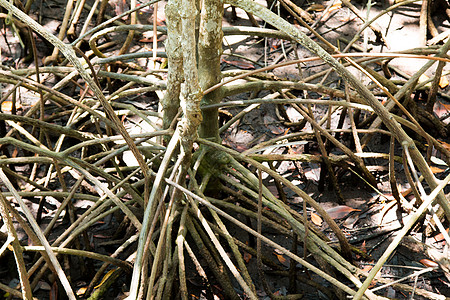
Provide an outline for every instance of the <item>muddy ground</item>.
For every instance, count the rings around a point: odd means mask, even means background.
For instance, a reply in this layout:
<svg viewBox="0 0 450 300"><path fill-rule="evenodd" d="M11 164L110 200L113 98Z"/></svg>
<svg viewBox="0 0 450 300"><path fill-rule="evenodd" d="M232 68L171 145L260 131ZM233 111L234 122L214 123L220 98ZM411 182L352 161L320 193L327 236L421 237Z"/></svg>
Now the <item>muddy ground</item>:
<svg viewBox="0 0 450 300"><path fill-rule="evenodd" d="M387 160L372 159L366 161L376 175L378 180L377 191L369 187L354 174L345 170L338 170L339 182L345 201L339 204L336 195L326 180L322 183L320 165L316 163L284 162L274 165L278 172L295 183L315 199L333 216L347 236L351 244L364 250L372 259L356 258L355 263L367 270L381 256L402 225L400 217L407 218L407 213L397 212L397 205L391 205L393 200L388 179ZM293 50L292 42L241 36L225 36L222 70L248 69L285 60L313 56L300 45ZM268 104L262 104L222 134L223 143L240 151L245 151L256 145L282 134L295 132L297 128L287 126L279 111L284 109ZM367 31L367 44L362 37L356 44L360 48L375 52L399 51L420 47L419 22L420 4L412 4L401 8L380 18L377 22L385 36L385 42L380 42L371 31ZM302 9L308 9L315 20L322 18L316 29L323 37L339 48L351 39L363 22L357 18L344 6L324 15L320 7L306 2L301 4ZM423 251L417 250L406 241L392 256L382 270L380 276L391 279L402 278L424 268L423 259L431 259ZM32 68L34 63L23 60L24 52L9 27L3 27L0 41L2 64L7 66L26 67ZM35 4L32 9L34 18L39 19L52 33L57 33L65 7L65 1L53 0ZM450 281L440 269L417 277L412 277L403 282L445 296L450 296ZM278 78L298 81L328 68L321 62L317 61L302 65L301 75L295 65L272 71ZM103 252L110 253L105 239L109 241L119 223L114 218L103 225L99 225L87 233L92 245ZM404 80L406 76L414 74L426 61L419 59L395 59L389 64L399 69L392 79ZM423 243L440 251L447 251L447 245L437 231L425 237L423 227L415 227L410 235ZM246 14L238 9L236 19L232 14L232 7L225 5L224 26L252 26ZM18 282L11 278L13 261L7 259L0 264L0 282L13 287ZM328 295L307 285L299 284L296 291L304 294L304 299L329 299ZM374 137L368 146L367 151L389 153L389 139ZM435 108L436 116L445 117L448 113L445 108L449 96L448 87L440 90L439 100ZM287 293L289 283L275 275L270 275L272 291L281 296ZM440 10L433 12L433 19L440 33L450 28L450 21ZM36 100L37 95L24 91L18 96L23 114ZM319 153L311 137L309 146L300 143L289 148L290 153ZM158 95L148 94L136 103L146 109L157 110ZM132 51L150 50L151 46L145 35L135 39ZM383 292L384 297L400 299L410 299L411 295L402 293L388 286ZM302 199L286 191L286 199L291 207L302 212ZM198 285L198 294L192 297L203 299L208 296L202 295L202 286L191 265L193 274L187 278L192 286ZM110 299L123 296L130 280L125 277L120 282ZM333 72L323 84L335 87L343 87L342 81ZM37 46L41 60L52 52L38 37ZM294 109L288 108L285 113L291 122L299 122L303 119ZM326 234L335 242L335 238L325 224L316 219L315 226ZM369 14L372 18L389 5L383 2L375 4ZM51 288L43 282L37 294L42 299L47 299ZM327 114L327 107L313 106L313 110L317 120ZM143 24L151 22L152 9L147 9L139 17ZM279 191L272 180L266 178L265 183L274 194L281 197ZM43 225L58 203L49 203L44 215ZM406 190L409 186L405 178L400 175L397 179L401 189ZM164 1L158 7L161 25L164 25ZM248 93L224 100L246 99L257 96ZM239 230L231 233L244 241L249 238ZM335 126L341 114L332 114L330 126ZM107 11L112 14L124 9L115 4ZM235 115L240 109L224 109L225 119L227 114ZM37 211L37 203L28 198L30 209ZM79 285L83 285L82 274L78 273L75 277ZM403 174L403 164L396 164L396 172ZM282 240L268 232L264 234L283 244ZM356 6L366 15L365 6L358 2ZM163 51L164 36L160 37L159 50ZM281 266L290 266L282 258L278 258ZM358 73L360 79L369 85L369 80ZM285 147L273 151L273 153L285 153ZM267 299L265 292L260 288L261 299ZM318 94L310 93L309 98L320 98ZM87 204L79 202L80 210L85 209ZM295 91L298 97L304 96L303 91ZM307 277L312 275L302 269L301 273ZM317 4L325 6L330 3L325 1ZM143 65L149 63L145 60L137 62ZM339 155L339 151L332 149L331 153ZM448 143L447 137L437 137ZM239 54L247 59L228 54ZM278 255L267 249L269 255ZM262 92L257 97L268 96ZM442 178L446 173L440 173L438 178ZM11 87L3 84L3 90ZM307 126L301 130L312 130ZM424 299L416 295L413 299ZM350 127L347 121L343 127ZM60 226L67 223L65 218ZM448 223L443 224L448 231ZM34 258L27 256L29 262ZM399 147L396 154L401 154ZM315 212L309 211L310 217ZM432 76L433 70L427 75Z"/></svg>

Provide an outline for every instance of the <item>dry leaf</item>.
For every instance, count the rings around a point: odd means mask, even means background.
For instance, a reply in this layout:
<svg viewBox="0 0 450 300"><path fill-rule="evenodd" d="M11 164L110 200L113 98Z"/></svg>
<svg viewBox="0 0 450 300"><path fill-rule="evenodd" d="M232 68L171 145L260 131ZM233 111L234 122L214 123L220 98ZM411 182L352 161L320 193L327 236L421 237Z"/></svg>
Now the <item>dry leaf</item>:
<svg viewBox="0 0 450 300"><path fill-rule="evenodd" d="M448 111L450 111L450 104L447 104L440 102L446 109Z"/></svg>
<svg viewBox="0 0 450 300"><path fill-rule="evenodd" d="M383 208L380 213L380 219L379 224L381 225L383 221L384 217L389 210L393 208L396 204L397 203L395 199L389 202L384 204L383 207Z"/></svg>
<svg viewBox="0 0 450 300"><path fill-rule="evenodd" d="M332 12L339 9L340 8L341 8L342 3L339 1L338 1L334 3L330 8L327 13L322 16L322 21L328 19L328 18Z"/></svg>
<svg viewBox="0 0 450 300"><path fill-rule="evenodd" d="M153 42L153 37L149 37L151 38L143 38L138 41L144 43L149 43ZM157 40L158 42L158 39Z"/></svg>
<svg viewBox="0 0 450 300"><path fill-rule="evenodd" d="M1 111L4 112L10 112L12 111L13 103L11 100L6 100L1 103ZM16 102L16 109L20 109L22 108L21 104Z"/></svg>
<svg viewBox="0 0 450 300"><path fill-rule="evenodd" d="M287 260L285 259L283 255L276 254L277 257L280 263L285 264Z"/></svg>
<svg viewBox="0 0 450 300"><path fill-rule="evenodd" d="M444 88L448 86L449 84L449 82L446 76L441 76L439 82L439 87L443 89Z"/></svg>
<svg viewBox="0 0 450 300"><path fill-rule="evenodd" d="M445 169L442 169L438 167L432 166L430 166L430 168L433 174L435 174L440 173L445 171Z"/></svg>
<svg viewBox="0 0 450 300"><path fill-rule="evenodd" d="M354 227L354 226L359 219L359 215L352 215L347 218L346 219L342 225L346 228L349 229L353 229Z"/></svg>
<svg viewBox="0 0 450 300"><path fill-rule="evenodd" d="M443 141L439 140L438 140L441 145L446 149L450 151L450 144L447 143Z"/></svg>
<svg viewBox="0 0 450 300"><path fill-rule="evenodd" d="M321 11L325 10L325 6L321 4L313 4L307 8L306 11Z"/></svg>
<svg viewBox="0 0 450 300"><path fill-rule="evenodd" d="M95 238L106 239L108 239L112 237L108 235L99 234L94 235Z"/></svg>
<svg viewBox="0 0 450 300"><path fill-rule="evenodd" d="M321 226L323 222L323 221L320 216L315 213L312 212L311 215L311 219L312 223L318 226Z"/></svg>
<svg viewBox="0 0 450 300"><path fill-rule="evenodd" d="M338 9L342 7L342 2L340 1L336 1L331 7L329 11L333 11Z"/></svg>
<svg viewBox="0 0 450 300"><path fill-rule="evenodd" d="M152 31L147 31L143 33L142 34L142 38L138 41L145 43L149 43L153 42L154 38L154 32ZM158 38L155 40L158 41Z"/></svg>
<svg viewBox="0 0 450 300"><path fill-rule="evenodd" d="M374 267L371 265L365 265L362 269L362 271L366 272L370 272L370 270Z"/></svg>
<svg viewBox="0 0 450 300"><path fill-rule="evenodd" d="M355 209L348 206L342 205L340 205L327 210L326 211L328 214L332 219L339 219L343 218L349 214L351 212L356 211L360 211L360 209Z"/></svg>
<svg viewBox="0 0 450 300"><path fill-rule="evenodd" d="M40 280L37 284L35 288L35 290L42 289L40 290L50 291L51 289L51 288L50 284L42 280Z"/></svg>
<svg viewBox="0 0 450 300"><path fill-rule="evenodd" d="M407 188L409 189L405 189L402 193L401 191L401 195L404 197L407 197L412 191L412 189L411 188Z"/></svg>
<svg viewBox="0 0 450 300"><path fill-rule="evenodd" d="M112 269L108 271L104 276L99 284L94 287L96 289L101 287L114 272L117 269Z"/></svg>
<svg viewBox="0 0 450 300"><path fill-rule="evenodd" d="M418 82L419 84L423 84L423 83L427 82L424 87L427 88L431 88L431 82L429 82L429 77L427 75L423 74L419 76Z"/></svg>
<svg viewBox="0 0 450 300"><path fill-rule="evenodd" d="M427 259L421 259L419 262L423 264L424 266L429 267L438 267L439 265L435 262L431 260Z"/></svg>
<svg viewBox="0 0 450 300"><path fill-rule="evenodd" d="M282 255L284 253L282 251L278 249L276 249L272 250L276 253L274 254L278 254Z"/></svg>
<svg viewBox="0 0 450 300"><path fill-rule="evenodd" d="M447 166L446 162L441 159L438 158L434 156L431 156L430 159L431 162L435 164L447 167Z"/></svg>
<svg viewBox="0 0 450 300"><path fill-rule="evenodd" d="M450 105L448 104L446 104L441 101L437 100L433 108L433 112L435 113L437 117L442 118L440 117L447 115L450 110Z"/></svg>
<svg viewBox="0 0 450 300"><path fill-rule="evenodd" d="M255 66L253 64L243 61L237 61L231 60L233 61L228 61L224 59L222 59L222 61L230 65L236 66L237 67L241 69L255 69Z"/></svg>
<svg viewBox="0 0 450 300"><path fill-rule="evenodd" d="M268 186L267 187L267 188L274 196L278 198L279 194L278 196L278 188L276 186L272 185Z"/></svg>
<svg viewBox="0 0 450 300"><path fill-rule="evenodd" d="M366 241L364 240L360 248L360 249L363 253L367 253L366 245Z"/></svg>
<svg viewBox="0 0 450 300"><path fill-rule="evenodd" d="M248 264L252 257L252 255L245 251L244 250L243 256L243 260L246 261L244 262Z"/></svg>
<svg viewBox="0 0 450 300"><path fill-rule="evenodd" d="M116 14L117 15L119 15L123 13L124 12L129 10L129 6L125 0L112 0L108 3L113 7Z"/></svg>
<svg viewBox="0 0 450 300"><path fill-rule="evenodd" d="M289 262L286 258L282 253L282 252L277 249L274 249L274 252L273 252L276 256L279 262L284 265L284 266L289 267Z"/></svg>
<svg viewBox="0 0 450 300"><path fill-rule="evenodd" d="M310 169L309 168L305 168L304 170L304 174L307 179L309 180L318 181L320 177L320 165L315 163L309 163Z"/></svg>
<svg viewBox="0 0 450 300"><path fill-rule="evenodd" d="M84 293L87 291L87 287L81 287L77 290L76 291L77 296L81 296L85 294Z"/></svg>
<svg viewBox="0 0 450 300"><path fill-rule="evenodd" d="M434 237L435 241L438 242L444 241L445 243L445 239L443 234L441 233L440 233L435 236ZM447 228L446 230L447 234L449 232L449 228Z"/></svg>

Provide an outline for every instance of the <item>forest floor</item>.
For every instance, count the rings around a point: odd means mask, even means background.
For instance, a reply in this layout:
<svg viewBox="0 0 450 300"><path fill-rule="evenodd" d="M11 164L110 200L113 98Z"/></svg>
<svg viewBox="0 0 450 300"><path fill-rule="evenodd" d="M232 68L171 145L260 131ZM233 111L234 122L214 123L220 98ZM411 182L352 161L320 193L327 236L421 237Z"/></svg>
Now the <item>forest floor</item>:
<svg viewBox="0 0 450 300"><path fill-rule="evenodd" d="M321 167L319 163L286 161L275 165L277 172L295 183L319 203L339 225L352 245L362 250L361 256L356 257L354 263L364 269L369 270L386 249L408 217L408 212L399 212L389 184L388 159L367 159L366 163L379 181L376 187L370 187L356 175L343 169L336 171L345 203L339 203L336 194L321 172ZM222 134L223 144L242 152L273 138L296 132L296 128L287 125L288 121L299 124L303 117L291 107L287 109L271 104L262 104L244 117ZM280 62L291 59L311 57L311 53L301 47L292 48L292 43L271 38L236 36L224 37L222 71L239 69L250 70L275 62ZM355 45L370 52L403 51L420 46L419 25L420 3L402 7L384 16L377 21L385 36L385 43L378 41L372 31L367 30L367 44L361 39ZM444 252L449 248L442 235L437 231L425 236L423 227L417 226L410 233L411 240L405 240L383 268L379 276L391 279L404 278L429 266L428 262L434 260L421 246ZM345 7L338 8L324 15L319 3L315 6L305 3L301 7L308 10L315 20L322 19L316 29L323 37L339 48L350 40L363 22L357 18ZM33 69L34 62L25 62L18 38L12 34L10 28L3 27L0 41L2 65ZM450 297L450 278L439 269L422 275L409 277L402 283ZM35 17L51 31L56 34L65 10L66 0L48 0L42 3L42 8L34 7ZM272 73L280 79L298 81L328 68L322 61L303 63L300 75L296 65L276 69ZM90 230L87 234L93 247L109 252L106 241L110 240L118 223L113 219ZM426 60L409 59L395 59L389 63L399 71L393 74L392 80L402 80L418 71ZM253 151L278 154L319 153L312 137L287 147L275 149L260 149ZM294 210L302 211L302 199L290 193L278 189L272 179L263 181L277 197L283 197ZM224 26L252 26L246 14L237 8L237 18L232 18L232 9L227 4L224 15ZM156 93L148 93L144 96L127 102L144 109L157 111L158 99ZM437 117L444 118L449 114L447 110L450 91L449 87L441 89L434 111ZM367 152L389 153L389 139L375 136L367 147ZM37 95L25 90L17 96L21 115L37 101ZM289 285L284 276L279 280L277 275L271 275L271 289L278 296L286 295ZM330 237L332 244L337 242L329 227L310 209L309 214L315 227ZM151 50L151 37L143 35L136 38L131 52ZM18 283L8 275L11 271L6 264L0 263L0 282L13 287ZM450 21L438 11L433 13L433 19L440 32L450 29ZM411 299L411 294L402 293L391 287L385 287L384 297L400 299ZM328 299L327 295L311 288L304 288L304 299ZM332 87L343 87L343 82L333 72L323 84ZM317 121L328 114L327 106L311 106ZM58 203L48 203L43 214L43 225L50 218ZM41 60L50 54L48 46L38 38L37 45ZM381 2L371 8L370 17L374 16L387 7L387 3ZM281 266L289 268L289 260L275 251L268 255L276 256ZM407 179L399 175L397 181L401 193L409 189ZM151 24L151 9L146 9L139 17L142 23ZM254 95L246 93L225 100L237 100L252 97L266 97L269 93ZM339 111L330 116L330 128L336 128L340 116ZM34 213L38 210L37 197L25 199ZM234 115L241 109L235 108L223 108L222 116ZM164 26L164 1L158 7L160 23ZM42 299L47 298L49 287L42 283ZM88 202L79 201L76 205L82 210L87 208ZM192 285L199 284L195 275L187 276ZM164 36L160 37L158 50L164 51ZM128 127L134 126L132 117L123 120ZM399 163L394 165L399 174L403 173L403 165ZM436 176L441 179L449 172L444 168ZM450 138L442 136L434 136L440 140L450 144ZM246 240L245 234L237 231L231 234ZM370 80L354 71L363 82L370 84ZM114 1L115 12L125 10ZM355 4L366 16L366 11L360 3ZM9 113L6 103L1 105L4 113ZM261 300L268 297L261 288L260 292ZM320 95L311 93L307 97L319 99ZM339 151L332 149L330 155L341 155ZM138 62L144 67L149 62L144 59ZM57 237L59 231L54 231L49 240ZM401 147L396 147L396 155L401 156ZM297 91L296 96L304 96L303 92ZM446 221L444 225L448 232L449 225ZM416 295L413 299L426 299ZM303 130L311 130L308 124ZM345 121L344 128L351 126ZM53 188L58 188L57 179ZM323 6L330 4L324 0ZM116 38L124 39L123 34ZM10 86L3 85L6 91ZM64 227L66 220L59 225ZM375 67L378 72L382 67ZM450 69L446 67L444 73Z"/></svg>
<svg viewBox="0 0 450 300"><path fill-rule="evenodd" d="M370 271L371 266L384 252L408 217L408 212L398 212L389 182L388 160L370 160L366 162L377 175L378 184L376 188L369 187L358 178L349 172L342 171L338 181L346 203L339 204L330 184L325 183L325 188L320 186L321 170L319 164L313 163L284 162L277 165L277 170L281 175L289 178L320 203L342 228L352 245L362 247L373 259L364 259L357 262L362 267ZM385 35L386 43L378 43L373 32L368 31L366 47L362 38L355 45L370 52L396 52L420 47L419 18L421 4L415 4L395 11L380 18L377 22ZM224 143L240 151L244 151L283 133L292 132L292 130L284 126L277 107L269 104L246 116L241 123L224 134ZM226 36L226 40L235 54L239 54L256 61L263 62L266 55L268 64L282 61L313 56L306 49L299 47L295 56L292 51L291 43L286 41L283 45L275 39L266 40L237 37L235 42ZM380 276L392 279L404 278L417 270L422 269L430 257L418 245L422 243L405 240L383 268ZM348 8L342 7L325 16L317 30L324 38L336 46L345 45L364 23L353 15ZM431 273L424 277L411 277L403 282L450 297L450 276L445 277L443 273ZM328 68L321 62L304 64L301 76L296 65L276 69L273 73L283 79L300 80ZM391 63L399 72L394 74L392 79L403 79L402 75L411 76L420 69L425 62L420 59L401 59L394 59ZM426 237L423 228L417 227L411 233L412 237L428 246L435 247L446 252L447 246L442 236L438 232ZM441 96L435 106L434 112L439 117L446 117L450 89L441 89ZM389 153L389 139L374 138L367 148L368 152ZM400 293L393 288L386 287L384 297L400 299L422 299L420 296ZM448 30L450 23L442 14L434 14L433 18L440 31ZM287 194L287 200L297 211L302 211L302 198ZM303 117L290 106L286 112L291 122L299 122ZM378 3L369 11L372 18L390 5L386 3ZM251 25L242 11L239 20L226 22L230 25ZM327 114L327 110L322 105L313 108L317 121ZM339 77L331 75L324 84L334 86L342 85ZM405 177L400 176L397 183L402 191L408 190L409 185ZM286 290L286 283L277 283L274 277L274 289L279 291L279 295L283 295ZM324 232L332 235L326 224L319 219L315 225ZM287 152L292 153L304 153L305 149L302 145L295 145ZM331 128L335 128L340 116L339 112L331 117ZM355 75L368 85L372 81L355 70ZM268 185L272 192L279 196L277 188L272 180ZM314 292L305 294L305 299L320 299ZM395 164L396 172L403 173L403 164ZM355 4L366 17L367 12L362 5ZM271 152L281 154L286 149L276 149ZM309 149L311 154L319 154L319 149ZM230 57L231 65L236 65L234 57ZM401 148L397 147L396 154L401 156ZM441 173L436 176L442 179L446 173ZM335 149L334 155L343 154ZM231 7L225 13L231 15ZM322 13L315 11L316 18ZM426 73L431 76L434 69ZM308 94L312 98L320 96ZM440 137L444 142L449 139ZM350 126L347 121L345 128Z"/></svg>

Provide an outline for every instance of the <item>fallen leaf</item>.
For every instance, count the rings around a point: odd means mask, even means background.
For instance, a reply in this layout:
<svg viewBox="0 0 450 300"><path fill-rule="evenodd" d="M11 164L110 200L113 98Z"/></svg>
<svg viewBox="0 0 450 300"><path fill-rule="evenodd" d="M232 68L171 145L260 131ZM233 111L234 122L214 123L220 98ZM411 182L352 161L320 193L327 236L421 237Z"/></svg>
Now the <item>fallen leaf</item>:
<svg viewBox="0 0 450 300"><path fill-rule="evenodd" d="M445 106L445 110L446 108L448 112L450 109L450 104L442 103L440 100L439 103L441 103L444 108Z"/></svg>
<svg viewBox="0 0 450 300"><path fill-rule="evenodd" d="M441 145L446 149L450 151L450 144L447 143L443 141L438 140Z"/></svg>
<svg viewBox="0 0 450 300"><path fill-rule="evenodd" d="M309 167L307 167L304 169L304 173L305 177L309 180L318 181L320 177L320 165L315 163L309 163Z"/></svg>
<svg viewBox="0 0 450 300"><path fill-rule="evenodd" d="M280 263L285 264L287 260L285 260L287 259L283 257L285 256L278 254L276 254L277 258L278 259Z"/></svg>
<svg viewBox="0 0 450 300"><path fill-rule="evenodd" d="M447 165L443 160L438 158L434 156L431 156L430 159L430 161L434 163L435 164L444 166L448 166Z"/></svg>
<svg viewBox="0 0 450 300"><path fill-rule="evenodd" d="M125 164L130 167L133 166L137 166L139 165L135 157L132 153L131 151L125 151L122 158Z"/></svg>
<svg viewBox="0 0 450 300"><path fill-rule="evenodd" d="M246 263L248 264L252 257L252 255L245 251L244 250L243 259L245 262Z"/></svg>
<svg viewBox="0 0 450 300"><path fill-rule="evenodd" d="M96 289L100 288L108 279L114 272L117 269L112 269L108 271L104 276L99 284L94 287Z"/></svg>
<svg viewBox="0 0 450 300"><path fill-rule="evenodd" d="M383 208L380 213L380 219L379 224L381 225L383 221L383 219L387 212L395 206L397 202L396 201L395 199L389 202L384 204L383 207Z"/></svg>
<svg viewBox="0 0 450 300"><path fill-rule="evenodd" d="M96 238L107 239L112 237L110 236L101 234L97 234L93 236Z"/></svg>
<svg viewBox="0 0 450 300"><path fill-rule="evenodd" d="M435 174L440 173L445 171L447 169L438 168L440 167L430 166L430 168L433 174Z"/></svg>
<svg viewBox="0 0 450 300"><path fill-rule="evenodd" d="M396 291L390 286L388 286L386 294L386 296L388 299L392 299L396 298Z"/></svg>
<svg viewBox="0 0 450 300"><path fill-rule="evenodd" d="M81 287L77 290L76 291L77 296L81 296L85 294L84 293L87 291L87 287Z"/></svg>
<svg viewBox="0 0 450 300"><path fill-rule="evenodd" d="M236 66L237 67L241 69L255 69L255 66L252 64L247 62L241 61L237 61L231 60L233 61L228 61L224 59L222 59L222 61L230 65Z"/></svg>
<svg viewBox="0 0 450 300"><path fill-rule="evenodd" d="M138 41L144 43L149 43L153 42L153 37L149 37L151 38L143 38ZM158 39L155 41L159 41Z"/></svg>
<svg viewBox="0 0 450 300"><path fill-rule="evenodd" d="M371 265L367 265L363 267L362 270L362 271L366 272L370 272L370 270L374 267Z"/></svg>
<svg viewBox="0 0 450 300"><path fill-rule="evenodd" d="M147 31L143 33L142 34L142 38L138 41L142 42L147 43L153 42L154 38L154 32L152 31ZM156 38L156 41L158 41L158 38Z"/></svg>
<svg viewBox="0 0 450 300"><path fill-rule="evenodd" d="M292 146L288 148L288 153L291 154L300 154L304 153L304 146L296 145L297 146ZM307 144L307 143L308 142L304 143Z"/></svg>
<svg viewBox="0 0 450 300"><path fill-rule="evenodd" d="M275 254L277 258L280 263L287 267L289 267L289 264L290 266L289 260L287 260L285 256L284 256L280 250L276 249L274 249L273 252L274 256Z"/></svg>
<svg viewBox="0 0 450 300"><path fill-rule="evenodd" d="M372 288L376 286L377 282L377 281L374 280L370 283L369 288Z"/></svg>
<svg viewBox="0 0 450 300"><path fill-rule="evenodd" d="M438 267L439 265L435 262L431 260L427 259L421 259L419 262L423 264L424 266L429 267Z"/></svg>
<svg viewBox="0 0 450 300"><path fill-rule="evenodd" d="M85 88L83 89L82 87L79 92L79 93L81 97L90 96L94 96L94 92L89 88L87 84L85 84Z"/></svg>
<svg viewBox="0 0 450 300"><path fill-rule="evenodd" d="M281 44L282 44L281 40L277 39L269 39L268 44L270 51L273 51L279 48L280 48Z"/></svg>
<svg viewBox="0 0 450 300"><path fill-rule="evenodd" d="M51 290L51 286L47 282L40 280L36 286L35 289L36 290L40 289L44 290L49 291Z"/></svg>
<svg viewBox="0 0 450 300"><path fill-rule="evenodd" d="M10 100L6 100L1 103L1 111L4 112L11 112L13 107L13 102ZM22 107L20 103L16 102L16 109L21 109Z"/></svg>
<svg viewBox="0 0 450 300"><path fill-rule="evenodd" d="M340 1L338 1L334 3L330 8L327 13L322 16L322 21L327 20L325 19L329 19L328 18L332 12L341 8L342 4Z"/></svg>
<svg viewBox="0 0 450 300"><path fill-rule="evenodd" d="M246 150L248 150L248 146L245 144L235 144L235 150L239 151L237 152L242 152Z"/></svg>
<svg viewBox="0 0 450 300"><path fill-rule="evenodd" d="M323 221L320 216L315 213L312 212L311 215L311 219L312 223L318 226L321 226L323 222Z"/></svg>
<svg viewBox="0 0 450 300"><path fill-rule="evenodd" d="M344 23L346 22L350 22L355 20L354 16L353 18L349 15L343 18L340 18L339 21Z"/></svg>
<svg viewBox="0 0 450 300"><path fill-rule="evenodd" d="M366 245L366 241L364 240L360 248L360 249L363 253L367 253Z"/></svg>
<svg viewBox="0 0 450 300"><path fill-rule="evenodd" d="M329 11L331 11L336 10L342 7L342 3L341 1L337 1L331 6Z"/></svg>
<svg viewBox="0 0 450 300"><path fill-rule="evenodd" d="M354 227L354 226L359 219L359 215L352 215L347 218L346 219L342 225L346 228L349 229L353 229Z"/></svg>
<svg viewBox="0 0 450 300"><path fill-rule="evenodd" d="M444 235L441 233L440 233L435 236L434 237L435 241L438 242L445 241ZM449 228L447 228L446 230L447 234L449 232Z"/></svg>
<svg viewBox="0 0 450 300"><path fill-rule="evenodd" d="M423 74L419 76L418 82L419 84L423 84L423 83L427 82L424 87L427 88L431 88L431 82L428 80L430 79L427 75Z"/></svg>
<svg viewBox="0 0 450 300"><path fill-rule="evenodd" d="M328 214L332 219L339 219L343 218L349 214L351 212L356 211L360 211L360 209L355 209L348 206L342 205L340 205L327 210L326 211Z"/></svg>
<svg viewBox="0 0 450 300"><path fill-rule="evenodd" d="M117 15L119 15L128 10L129 10L129 7L126 1L124 0L112 0L108 3L113 7L116 14ZM126 18L128 17L123 17Z"/></svg>
<svg viewBox="0 0 450 300"><path fill-rule="evenodd" d="M325 6L321 4L313 4L307 8L306 11L321 11L325 10Z"/></svg>
<svg viewBox="0 0 450 300"><path fill-rule="evenodd" d="M441 87L442 89L448 86L449 84L449 82L446 76L441 76L439 82L440 89Z"/></svg>
<svg viewBox="0 0 450 300"><path fill-rule="evenodd" d="M447 104L440 102L442 105L443 107L444 105L444 109L445 107L447 111L450 111L450 104Z"/></svg>
<svg viewBox="0 0 450 300"><path fill-rule="evenodd" d="M268 186L267 185L268 190L276 197L278 198L278 190L276 186L272 185Z"/></svg>
<svg viewBox="0 0 450 300"><path fill-rule="evenodd" d="M440 118L444 116L449 113L450 109L450 104L446 104L441 101L437 100L433 108L433 112L435 113L438 118Z"/></svg>

